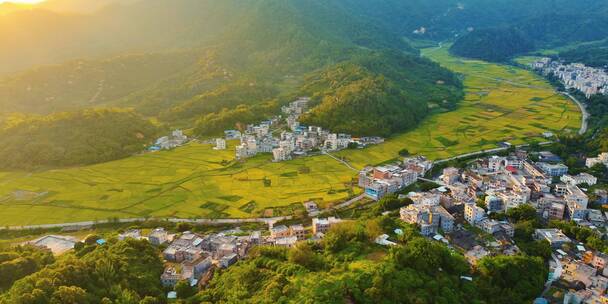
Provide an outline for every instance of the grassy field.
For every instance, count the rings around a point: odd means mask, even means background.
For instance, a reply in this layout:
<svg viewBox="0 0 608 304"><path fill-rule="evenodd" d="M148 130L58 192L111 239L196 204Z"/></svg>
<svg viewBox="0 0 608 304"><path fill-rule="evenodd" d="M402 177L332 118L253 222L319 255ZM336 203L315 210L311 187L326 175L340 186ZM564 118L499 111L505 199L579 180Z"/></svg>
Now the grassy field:
<svg viewBox="0 0 608 304"><path fill-rule="evenodd" d="M555 92L547 82L530 71L509 66L458 58L450 55L445 47L440 49L434 48L422 50L425 56L464 76L465 96L458 109L454 111L432 115L414 130L392 138L382 145L369 148L359 152L342 151L339 155L346 157L355 167L362 167L367 164L379 163L395 157L401 149L406 148L410 153L424 155L434 160L468 152L497 147L498 142L506 141L516 144L532 141L542 141L541 133L545 131L556 132L560 131L575 132L580 127L581 115L575 104Z"/></svg>
<svg viewBox="0 0 608 304"><path fill-rule="evenodd" d="M272 163L269 156L260 156L243 163L234 162L234 142L226 151L215 151L207 144L191 144L175 150L142 155L99 165L34 173L20 172L0 172L0 226L55 223L106 219L112 217L245 217L287 214L300 207L300 203L312 199L323 205L349 197L361 191L351 184L357 173L327 156L317 156L280 163ZM397 157L398 150L404 149L436 159L496 146L496 142L507 141L514 143L537 140L543 131L576 130L580 124L580 114L574 104L556 94L547 83L531 72L511 67L450 57L445 49L426 49L423 54L465 76L466 97L457 110L431 116L414 130L390 139L384 144L363 150L347 150L336 154L346 158L356 167L380 163Z"/></svg>

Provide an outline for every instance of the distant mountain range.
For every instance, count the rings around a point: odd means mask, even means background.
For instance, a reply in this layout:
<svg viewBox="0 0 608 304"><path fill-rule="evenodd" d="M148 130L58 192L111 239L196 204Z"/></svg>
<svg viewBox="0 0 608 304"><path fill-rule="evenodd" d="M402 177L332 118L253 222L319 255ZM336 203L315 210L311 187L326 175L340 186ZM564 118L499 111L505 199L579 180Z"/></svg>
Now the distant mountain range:
<svg viewBox="0 0 608 304"><path fill-rule="evenodd" d="M578 42L585 42L604 39L608 36L608 2L591 0L575 1L559 1L530 1L537 3L535 10L530 10L531 14L502 23L497 23L487 27L471 29L469 33L456 40L451 50L456 55L492 61L504 61L516 55L535 49L550 48ZM512 6L517 7L518 3L514 2Z"/></svg>

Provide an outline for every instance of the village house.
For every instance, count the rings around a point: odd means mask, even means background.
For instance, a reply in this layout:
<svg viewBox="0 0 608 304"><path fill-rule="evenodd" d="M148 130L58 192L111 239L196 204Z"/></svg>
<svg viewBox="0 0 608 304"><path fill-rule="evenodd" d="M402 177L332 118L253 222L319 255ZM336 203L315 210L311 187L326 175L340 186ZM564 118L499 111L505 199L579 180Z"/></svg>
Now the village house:
<svg viewBox="0 0 608 304"><path fill-rule="evenodd" d="M474 226L480 221L485 218L486 214L484 209L474 204L466 204L464 210L464 217L466 221L470 224Z"/></svg>
<svg viewBox="0 0 608 304"><path fill-rule="evenodd" d="M175 148L182 145L186 143L188 139L181 130L174 130L170 136L165 136L158 138L152 148L162 149L167 150Z"/></svg>
<svg viewBox="0 0 608 304"><path fill-rule="evenodd" d="M597 178L590 174L584 172L574 176L568 175L564 175L559 179L563 182L567 184L572 184L577 186L581 184L587 184L588 186L592 186L596 184L597 182Z"/></svg>
<svg viewBox="0 0 608 304"><path fill-rule="evenodd" d="M411 224L415 224L419 226L422 235L429 236L438 232L440 229L444 232L450 233L453 229L454 223L454 218L444 207L440 205L441 199L441 194L436 192L426 192L422 193L410 193L408 196L414 203L400 209L400 217L402 221Z"/></svg>
<svg viewBox="0 0 608 304"><path fill-rule="evenodd" d="M156 228L149 234L148 239L150 243L157 246L162 245L168 242L170 239L168 232L165 229L161 228Z"/></svg>
<svg viewBox="0 0 608 304"><path fill-rule="evenodd" d="M594 158L587 158L586 161L586 165L589 169L597 164L600 164L606 166L608 166L608 154L607 152L603 152L596 157Z"/></svg>
<svg viewBox="0 0 608 304"><path fill-rule="evenodd" d="M215 145L214 150L225 150L226 148L226 140L222 138L217 138L215 141Z"/></svg>
<svg viewBox="0 0 608 304"><path fill-rule="evenodd" d="M536 229L534 235L535 239L540 240L544 240L548 241L551 246L558 249L562 245L566 243L570 243L571 241L561 230L557 229Z"/></svg>
<svg viewBox="0 0 608 304"><path fill-rule="evenodd" d="M394 165L388 165L376 167L367 167L359 172L359 179L358 183L359 187L363 188L366 196L374 200L378 200L385 196L396 192L416 182L418 178L422 176L432 167L432 163L423 157L417 157L415 158L405 158L402 164Z"/></svg>
<svg viewBox="0 0 608 304"><path fill-rule="evenodd" d="M130 229L118 235L118 237L119 240L124 240L128 238L136 239L138 240L142 238L140 229Z"/></svg>
<svg viewBox="0 0 608 304"><path fill-rule="evenodd" d="M319 233L325 234L331 227L332 226L336 224L341 222L341 219L339 219L334 217L330 217L328 218L314 218L312 219L312 223L313 235L317 235Z"/></svg>

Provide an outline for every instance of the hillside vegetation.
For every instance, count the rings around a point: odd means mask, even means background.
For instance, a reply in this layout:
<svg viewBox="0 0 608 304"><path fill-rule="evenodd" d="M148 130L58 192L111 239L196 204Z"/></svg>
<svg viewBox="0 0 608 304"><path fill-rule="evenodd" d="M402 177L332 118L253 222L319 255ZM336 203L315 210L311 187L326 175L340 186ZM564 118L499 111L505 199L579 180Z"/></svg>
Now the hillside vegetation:
<svg viewBox="0 0 608 304"><path fill-rule="evenodd" d="M592 1L588 0L564 5L558 9L553 9L557 6L552 6L539 10L537 14L514 20L501 24L499 29L492 26L472 29L473 31L458 38L451 49L455 54L468 57L493 61L504 61L518 54L535 49L548 48L579 42L585 42L603 39L608 36L608 3L601 1ZM550 1L545 1L545 5L550 5Z"/></svg>
<svg viewBox="0 0 608 304"><path fill-rule="evenodd" d="M199 52L187 50L162 53L136 54L116 56L107 59L89 60L77 60L58 65L43 66L0 79L0 107L2 112L17 112L47 114L59 111L65 111L103 105L113 100L129 95L132 91L145 88L159 81L182 71L196 63L199 57Z"/></svg>
<svg viewBox="0 0 608 304"><path fill-rule="evenodd" d="M313 96L318 105L312 108L311 112L301 118L303 123L322 126L336 132L348 133L360 136L386 136L412 128L428 114L428 102L435 102L449 108L463 96L460 95L461 81L451 73L432 62L396 53L374 53L328 68L307 78L302 90L305 94Z"/></svg>
<svg viewBox="0 0 608 304"><path fill-rule="evenodd" d="M559 58L564 60L568 62L579 62L589 66L598 67L608 67L608 40L604 40L598 42L583 44L572 49L567 50L559 53Z"/></svg>
<svg viewBox="0 0 608 304"><path fill-rule="evenodd" d="M499 29L483 29L474 31L457 40L451 47L450 50L453 54L463 57L479 59L498 62L504 61L517 54L524 53L533 49L533 44L522 33L517 30L509 28L503 28Z"/></svg>
<svg viewBox="0 0 608 304"><path fill-rule="evenodd" d="M59 113L41 117L15 117L9 120L0 131L0 167L4 169L28 169L44 167L83 165L112 160L124 157L143 150L144 145L152 141L157 132L157 126L132 111L107 109L105 110L86 110L75 112Z"/></svg>
<svg viewBox="0 0 608 304"><path fill-rule="evenodd" d="M20 246L4 251L0 251L0 291L4 291L12 286L15 281L39 271L47 265L53 263L55 260L52 253L50 251L31 246Z"/></svg>
<svg viewBox="0 0 608 304"><path fill-rule="evenodd" d="M75 253L70 253L45 268L19 280L5 293L0 296L0 303L5 304L51 303L74 304L103 303L163 303L166 299L159 279L163 270L163 266L156 249L146 241L130 239L123 241L110 241L107 245L99 246L95 244L79 243Z"/></svg>

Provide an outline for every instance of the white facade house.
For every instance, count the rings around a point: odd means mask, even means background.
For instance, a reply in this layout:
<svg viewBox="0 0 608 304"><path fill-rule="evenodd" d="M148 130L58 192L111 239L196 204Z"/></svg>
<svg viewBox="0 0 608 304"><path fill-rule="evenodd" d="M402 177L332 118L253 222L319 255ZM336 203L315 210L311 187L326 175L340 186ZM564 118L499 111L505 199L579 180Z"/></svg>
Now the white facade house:
<svg viewBox="0 0 608 304"><path fill-rule="evenodd" d="M465 204L464 216L466 221L470 223L471 225L475 225L484 218L485 218L485 211L483 208L479 207L474 204Z"/></svg>
<svg viewBox="0 0 608 304"><path fill-rule="evenodd" d="M214 149L217 150L225 150L226 148L226 140L222 138L217 138L215 141L215 145Z"/></svg>

